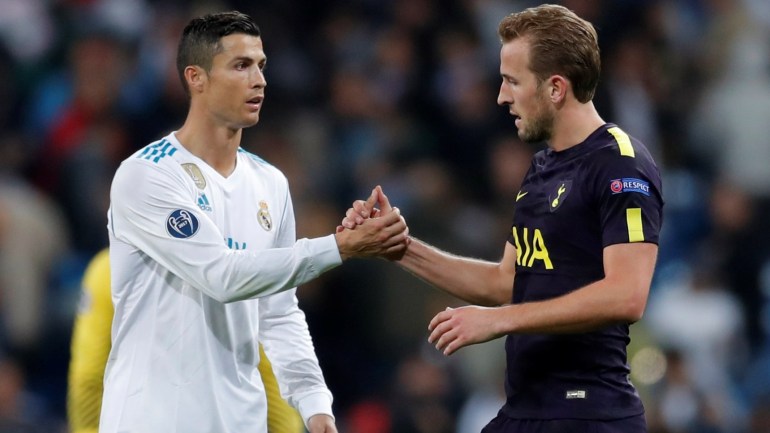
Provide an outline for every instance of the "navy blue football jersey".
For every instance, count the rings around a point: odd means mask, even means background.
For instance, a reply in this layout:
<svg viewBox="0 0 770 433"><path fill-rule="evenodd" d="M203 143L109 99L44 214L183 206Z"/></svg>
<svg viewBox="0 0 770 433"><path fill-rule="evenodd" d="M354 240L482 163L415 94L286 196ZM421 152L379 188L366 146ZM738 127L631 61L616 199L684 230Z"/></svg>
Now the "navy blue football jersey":
<svg viewBox="0 0 770 433"><path fill-rule="evenodd" d="M516 273L512 300L513 304L544 300L560 296L603 278L603 248L613 244L635 242L657 243L661 226L663 201L659 171L645 146L612 124L605 124L583 142L559 153L549 149L537 153L515 199L513 224L509 240L517 249ZM506 382L507 401L503 412L514 418L553 419L562 418L615 419L644 413L642 404L629 378L626 347L629 341L628 324L617 324L589 333L558 335L509 335L506 342L507 365Z"/></svg>

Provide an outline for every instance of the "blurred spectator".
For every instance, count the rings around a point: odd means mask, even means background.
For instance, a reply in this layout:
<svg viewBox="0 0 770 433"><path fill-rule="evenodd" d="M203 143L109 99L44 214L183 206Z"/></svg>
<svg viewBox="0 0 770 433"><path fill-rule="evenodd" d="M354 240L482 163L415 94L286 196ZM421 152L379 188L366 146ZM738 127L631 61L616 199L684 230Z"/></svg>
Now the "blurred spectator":
<svg viewBox="0 0 770 433"><path fill-rule="evenodd" d="M770 258L763 264L760 276L762 297L761 302L761 322L763 337L760 348L747 367L746 373L742 378L745 392L749 403L749 433L760 433L770 431Z"/></svg>
<svg viewBox="0 0 770 433"><path fill-rule="evenodd" d="M709 205L712 227L705 245L717 258L713 265L718 267L728 290L738 297L742 306L751 348L755 350L763 341L767 332L762 325L761 311L763 304L763 297L761 289L761 268L770 256L770 243L765 235L770 229L770 222L760 210L757 200L741 187L717 180L713 185Z"/></svg>
<svg viewBox="0 0 770 433"><path fill-rule="evenodd" d="M52 121L40 130L41 148L32 162L31 172L37 186L57 200L67 218L69 233L76 249L90 255L107 245L106 214L109 201L108 195L110 182L118 163L130 153L127 130L122 121L122 115L117 106L126 61L122 45L112 34L100 32L88 33L74 41L71 51L70 63L71 79L65 85L72 95L66 103L53 113ZM47 93L40 96L46 99Z"/></svg>
<svg viewBox="0 0 770 433"><path fill-rule="evenodd" d="M456 433L476 433L481 431L498 413L505 403L504 385L500 383L499 377L505 373L504 352L505 348L503 339L498 339L482 345L471 346L458 353L454 363L454 368L458 372L459 382L468 393L457 415Z"/></svg>
<svg viewBox="0 0 770 433"><path fill-rule="evenodd" d="M656 60L646 35L630 33L622 36L614 44L605 67L607 71L606 86L613 113L608 121L623 125L630 134L646 144L656 160L662 160L661 155L658 119L659 114L657 111L661 105L657 101L661 90L658 86L663 82Z"/></svg>
<svg viewBox="0 0 770 433"><path fill-rule="evenodd" d="M470 198L479 200L487 198L485 187L489 184L489 172L484 170L487 156L490 150L492 137L499 133L496 126L503 111L492 103L496 97L496 82L489 79L492 71L478 67L484 64L484 51L472 33L460 31L449 27L437 36L438 56L433 83L433 93L438 104L439 121L442 126L440 130L440 151L451 165L453 176L464 180L457 185L459 192Z"/></svg>
<svg viewBox="0 0 770 433"><path fill-rule="evenodd" d="M454 431L456 409L456 391L453 387L449 373L438 364L417 355L404 359L399 366L393 388L394 394L394 407L392 431L402 433L450 433Z"/></svg>
<svg viewBox="0 0 770 433"><path fill-rule="evenodd" d="M652 408L647 408L649 429L650 433L724 433L733 432L736 430L723 430L720 426L720 421L716 415L719 408L692 382L692 373L687 367L679 352L673 350L666 353L666 374L656 393L656 403Z"/></svg>
<svg viewBox="0 0 770 433"><path fill-rule="evenodd" d="M708 261L698 261L693 266L691 274L679 285L660 287L658 294L650 303L646 317L646 323L659 343L676 351L676 355L671 355L669 361L670 376L668 384L671 388L663 392L663 398L677 399L675 395L683 393L685 385L693 397L697 397L708 410L708 421L717 431L730 432L732 426L742 426L745 422L745 411L739 398L737 375L745 366L747 357L744 333L744 320L738 299L724 288L719 278L718 267ZM663 415L673 424L685 423L679 416L687 419L687 410L678 411L663 405Z"/></svg>
<svg viewBox="0 0 770 433"><path fill-rule="evenodd" d="M55 30L50 7L47 1L39 0L0 0L0 8L3 12L0 16L0 43L12 53L17 65L30 66L41 60L54 43Z"/></svg>
<svg viewBox="0 0 770 433"><path fill-rule="evenodd" d="M35 190L19 176L16 164L22 159L24 142L18 135L0 135L0 332L0 344L28 357L38 349L47 325L47 300L50 282L58 265L68 248L67 227L61 214L49 197Z"/></svg>
<svg viewBox="0 0 770 433"><path fill-rule="evenodd" d="M188 99L180 82L180 78L174 65L179 35L190 18L184 9L172 5L160 4L154 14L147 33L136 43L137 49L133 56L128 57L129 66L121 92L119 104L121 109L128 116L123 120L129 127L127 131L131 141L130 149L137 149L169 133L171 129L183 123L187 112Z"/></svg>
<svg viewBox="0 0 770 433"><path fill-rule="evenodd" d="M715 12L704 43L704 64L709 80L700 101L696 106L692 127L692 144L711 164L716 176L750 194L765 201L770 200L770 173L765 162L770 160L770 147L765 139L770 135L770 71L770 28L762 26L749 12L742 1L712 0L707 3Z"/></svg>
<svg viewBox="0 0 770 433"><path fill-rule="evenodd" d="M38 433L64 431L62 425L50 419L50 415L46 410L44 401L38 396L29 392L26 388L26 379L22 367L13 360L9 358L0 357L0 431L11 433Z"/></svg>
<svg viewBox="0 0 770 433"><path fill-rule="evenodd" d="M383 403L375 401L362 401L354 406L348 413L344 424L344 431L348 433L390 433L392 430L392 423L390 411L387 405Z"/></svg>

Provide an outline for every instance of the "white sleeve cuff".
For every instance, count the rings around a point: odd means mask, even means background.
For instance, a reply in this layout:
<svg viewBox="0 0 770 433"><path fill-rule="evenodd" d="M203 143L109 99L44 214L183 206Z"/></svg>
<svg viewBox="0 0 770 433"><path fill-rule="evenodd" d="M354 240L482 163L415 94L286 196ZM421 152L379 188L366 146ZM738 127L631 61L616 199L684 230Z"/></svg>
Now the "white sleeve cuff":
<svg viewBox="0 0 770 433"><path fill-rule="evenodd" d="M309 248L312 252L313 262L313 266L318 275L343 263L341 258L334 233L326 236L307 240L309 244Z"/></svg>
<svg viewBox="0 0 770 433"><path fill-rule="evenodd" d="M334 420L334 416L332 412L332 395L326 390L323 391L315 392L305 396L297 402L297 408L303 420L306 428L310 417L319 414L325 414L331 416Z"/></svg>

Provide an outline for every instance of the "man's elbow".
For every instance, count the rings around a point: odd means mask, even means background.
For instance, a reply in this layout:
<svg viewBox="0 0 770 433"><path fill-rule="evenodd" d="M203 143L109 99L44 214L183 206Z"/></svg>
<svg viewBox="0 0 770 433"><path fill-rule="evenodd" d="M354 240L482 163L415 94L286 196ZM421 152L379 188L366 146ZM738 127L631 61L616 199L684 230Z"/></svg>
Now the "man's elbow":
<svg viewBox="0 0 770 433"><path fill-rule="evenodd" d="M232 293L225 291L211 291L206 294L212 298L219 303L223 304L227 304L242 300L236 296Z"/></svg>
<svg viewBox="0 0 770 433"><path fill-rule="evenodd" d="M228 282L217 284L211 282L206 284L206 288L202 290L205 294L212 298L216 301L223 304L227 304L244 300L250 298L249 293L242 287L234 285Z"/></svg>
<svg viewBox="0 0 770 433"><path fill-rule="evenodd" d="M491 289L487 291L476 300L475 304L477 305L489 307L495 307L511 303L512 301L512 294L510 289L506 287L507 288L501 288Z"/></svg>
<svg viewBox="0 0 770 433"><path fill-rule="evenodd" d="M208 284L208 290L203 290L206 294L218 302L223 304L227 304L245 300L263 297L284 291L294 287L292 283L286 281L282 283L270 284L269 283L257 284L253 281L244 281L238 284L231 282L226 282L218 285Z"/></svg>
<svg viewBox="0 0 770 433"><path fill-rule="evenodd" d="M623 320L629 323L634 323L642 319L644 312L644 307L639 308L631 308L626 312L626 316Z"/></svg>
<svg viewBox="0 0 770 433"><path fill-rule="evenodd" d="M638 291L627 298L624 302L623 308L620 309L621 315L620 320L625 322L632 323L636 322L642 319L646 308L647 298L647 290L642 291Z"/></svg>

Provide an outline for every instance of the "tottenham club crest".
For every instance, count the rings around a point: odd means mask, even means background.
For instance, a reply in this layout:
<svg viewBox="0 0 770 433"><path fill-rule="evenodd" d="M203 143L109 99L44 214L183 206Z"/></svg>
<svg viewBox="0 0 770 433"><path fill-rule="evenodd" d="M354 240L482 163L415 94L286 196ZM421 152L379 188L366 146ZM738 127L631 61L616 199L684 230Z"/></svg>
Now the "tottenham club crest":
<svg viewBox="0 0 770 433"><path fill-rule="evenodd" d="M200 169L196 164L190 163L186 163L181 165L186 173L191 177L195 184L197 188L203 190L206 186L206 181Z"/></svg>
<svg viewBox="0 0 770 433"><path fill-rule="evenodd" d="M549 208L551 212L556 211L562 204L571 190L572 180L567 180L558 182L557 187L549 196Z"/></svg>
<svg viewBox="0 0 770 433"><path fill-rule="evenodd" d="M190 211L182 209L177 209L170 214L167 218L166 225L166 229L169 235L178 239L184 239L189 238L196 234L199 228L199 222L196 216Z"/></svg>
<svg viewBox="0 0 770 433"><path fill-rule="evenodd" d="M271 216L269 212L267 203L263 200L259 202L260 211L258 211L257 218L260 225L264 230L269 231L272 229L272 221Z"/></svg>

